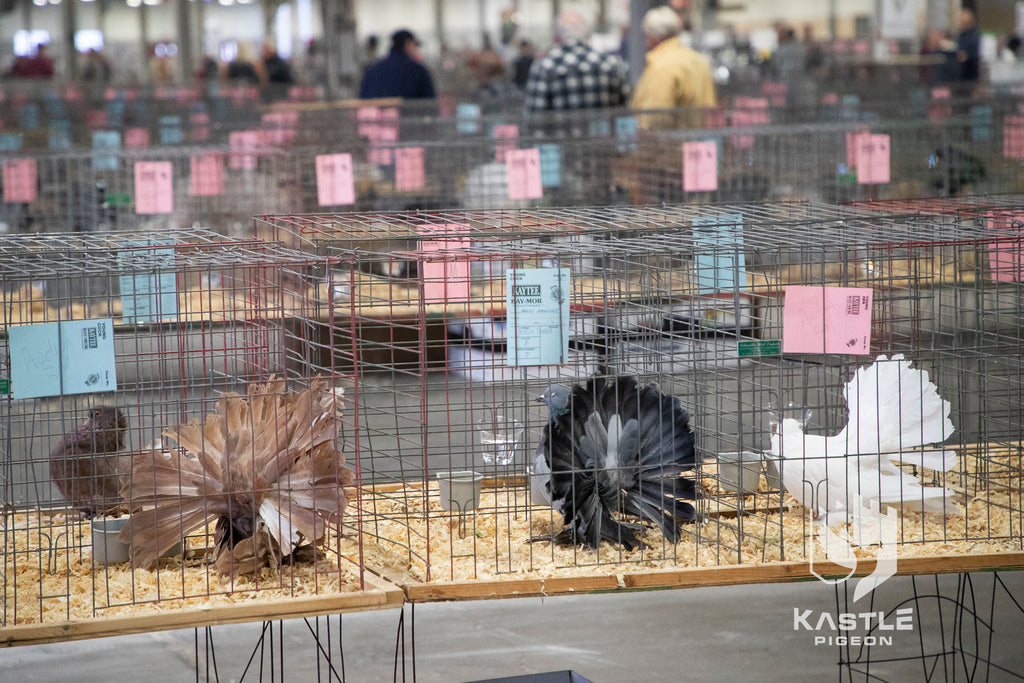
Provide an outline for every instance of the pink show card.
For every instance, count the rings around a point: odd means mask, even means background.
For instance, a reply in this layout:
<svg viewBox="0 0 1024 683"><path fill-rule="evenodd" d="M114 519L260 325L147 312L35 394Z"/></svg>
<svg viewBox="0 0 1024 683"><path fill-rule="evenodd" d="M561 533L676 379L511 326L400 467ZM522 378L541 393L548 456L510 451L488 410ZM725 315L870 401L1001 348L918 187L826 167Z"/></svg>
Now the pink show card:
<svg viewBox="0 0 1024 683"><path fill-rule="evenodd" d="M3 188L3 202L8 203L25 203L34 202L37 198L37 159L3 159L2 166Z"/></svg>
<svg viewBox="0 0 1024 683"><path fill-rule="evenodd" d="M318 205L322 206L345 205L355 204L354 174L351 154L345 153L317 155L315 160L316 170Z"/></svg>
<svg viewBox="0 0 1024 683"><path fill-rule="evenodd" d="M421 146L413 148L398 148L394 150L395 164L395 189L400 191L422 190L425 185L424 158L424 150Z"/></svg>
<svg viewBox="0 0 1024 683"><path fill-rule="evenodd" d="M869 353L872 312L873 290L869 288L790 286L785 289L782 353L838 353L860 355Z"/></svg>
<svg viewBox="0 0 1024 683"><path fill-rule="evenodd" d="M367 160L371 163L382 165L390 165L393 161L393 152L392 145L397 141L398 135L398 130L395 124L385 122L378 124L374 130L370 148L368 151Z"/></svg>
<svg viewBox="0 0 1024 683"><path fill-rule="evenodd" d="M499 162L503 162L507 151L516 149L519 135L519 130L517 125L513 124L495 126L493 130L493 137L495 141L495 160Z"/></svg>
<svg viewBox="0 0 1024 683"><path fill-rule="evenodd" d="M857 167L857 160L858 138L863 135L869 135L870 133L864 129L852 132L845 133L846 151L846 162L849 167Z"/></svg>
<svg viewBox="0 0 1024 683"><path fill-rule="evenodd" d="M456 239L421 241L418 250L425 256L420 259L420 269L423 279L425 303L450 303L467 301L470 296L470 265L468 260L457 260L451 257L436 257L432 259L426 256L434 252L468 247L471 242L469 238L456 238Z"/></svg>
<svg viewBox="0 0 1024 683"><path fill-rule="evenodd" d="M786 97L788 90L788 85L783 82L773 82L767 81L762 83L762 94L767 97L771 105L781 107L786 105Z"/></svg>
<svg viewBox="0 0 1024 683"><path fill-rule="evenodd" d="M202 112L195 112L190 114L189 118L190 122L189 132L189 136L192 141L201 141L208 140L210 135L210 130L209 126L210 118L208 113Z"/></svg>
<svg viewBox="0 0 1024 683"><path fill-rule="evenodd" d="M767 107L763 108L737 109L731 114L731 125L734 127L742 127L768 124L770 119ZM750 135L738 135L730 137L731 143L734 148L741 149L748 149L752 147L754 143L754 136ZM763 98L744 98L747 99L755 100Z"/></svg>
<svg viewBox="0 0 1024 683"><path fill-rule="evenodd" d="M224 193L224 172L223 155L219 153L193 154L190 161L190 183L192 196L215 196Z"/></svg>
<svg viewBox="0 0 1024 683"><path fill-rule="evenodd" d="M890 182L890 138L888 134L870 134L859 136L856 141L857 175L858 184L885 184Z"/></svg>
<svg viewBox="0 0 1024 683"><path fill-rule="evenodd" d="M683 191L688 192L711 191L717 190L717 144L711 140L706 142L688 142L683 144Z"/></svg>
<svg viewBox="0 0 1024 683"><path fill-rule="evenodd" d="M508 196L510 200L537 199L543 197L540 168L540 157L538 148L512 149L506 152L505 159L508 188Z"/></svg>
<svg viewBox="0 0 1024 683"><path fill-rule="evenodd" d="M1006 116L1004 120L1003 137L1003 157L1017 159L1024 158L1024 116Z"/></svg>
<svg viewBox="0 0 1024 683"><path fill-rule="evenodd" d="M245 131L234 131L229 134L229 145L231 152L229 163L230 168L236 170L255 170L257 166L257 156L254 152L258 148L261 137L260 130L247 130Z"/></svg>
<svg viewBox="0 0 1024 683"><path fill-rule="evenodd" d="M992 280L1004 282L1024 282L1024 243L1021 236L1024 223L1024 214L1001 211L991 211L989 215L989 227L994 239L989 244L989 263Z"/></svg>
<svg viewBox="0 0 1024 683"><path fill-rule="evenodd" d="M86 111L85 121L87 126L92 127L103 127L107 125L107 110L102 110L95 109Z"/></svg>
<svg viewBox="0 0 1024 683"><path fill-rule="evenodd" d="M138 162L134 164L135 198L136 214L168 214L173 212L173 189L172 162Z"/></svg>
<svg viewBox="0 0 1024 683"><path fill-rule="evenodd" d="M357 130L359 135L367 138L372 141L376 139L376 133L381 115L381 110L377 107L361 107L356 110L356 118L358 122Z"/></svg>
<svg viewBox="0 0 1024 683"><path fill-rule="evenodd" d="M150 143L150 133L148 129L144 128L130 128L125 131L124 138L126 149L143 149L149 147Z"/></svg>
<svg viewBox="0 0 1024 683"><path fill-rule="evenodd" d="M273 112L262 115L261 124L265 129L266 138L269 143L278 145L291 143L297 135L298 112Z"/></svg>

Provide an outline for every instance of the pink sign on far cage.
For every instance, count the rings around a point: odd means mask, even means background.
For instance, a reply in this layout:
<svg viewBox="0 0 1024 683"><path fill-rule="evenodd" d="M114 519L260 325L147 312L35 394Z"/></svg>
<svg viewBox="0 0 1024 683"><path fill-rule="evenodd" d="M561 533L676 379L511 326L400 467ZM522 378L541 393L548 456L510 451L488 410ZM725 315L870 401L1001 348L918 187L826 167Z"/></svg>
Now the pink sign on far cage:
<svg viewBox="0 0 1024 683"><path fill-rule="evenodd" d="M205 154L194 154L190 160L190 175L191 195L196 196L216 196L224 193L224 168L223 157L221 153L214 152Z"/></svg>
<svg viewBox="0 0 1024 683"><path fill-rule="evenodd" d="M507 173L508 194L509 200L534 199L542 198L543 194L541 179L540 157L538 148L528 149L509 149L505 155L505 161Z"/></svg>
<svg viewBox="0 0 1024 683"><path fill-rule="evenodd" d="M1024 223L1024 214L1004 211L994 211L989 213L989 227L993 238L989 245L989 265L992 280L1002 282L1024 282L1024 244L1021 239L1021 228Z"/></svg>
<svg viewBox="0 0 1024 683"><path fill-rule="evenodd" d="M713 140L704 142L689 142L683 144L683 190L687 192L712 191L717 190L717 145Z"/></svg>
<svg viewBox="0 0 1024 683"><path fill-rule="evenodd" d="M351 154L345 153L317 155L315 160L318 204L323 206L355 204L355 192L352 159Z"/></svg>
<svg viewBox="0 0 1024 683"><path fill-rule="evenodd" d="M411 148L398 148L394 149L395 171L395 188L399 191L411 191L424 189L425 183L424 158L424 150L421 146Z"/></svg>
<svg viewBox="0 0 1024 683"><path fill-rule="evenodd" d="M137 214L168 214L173 212L173 173L172 162L137 162L134 167L135 193L135 205Z"/></svg>
<svg viewBox="0 0 1024 683"><path fill-rule="evenodd" d="M37 201L37 159L4 159L2 165L3 193L3 202L8 203L27 203Z"/></svg>

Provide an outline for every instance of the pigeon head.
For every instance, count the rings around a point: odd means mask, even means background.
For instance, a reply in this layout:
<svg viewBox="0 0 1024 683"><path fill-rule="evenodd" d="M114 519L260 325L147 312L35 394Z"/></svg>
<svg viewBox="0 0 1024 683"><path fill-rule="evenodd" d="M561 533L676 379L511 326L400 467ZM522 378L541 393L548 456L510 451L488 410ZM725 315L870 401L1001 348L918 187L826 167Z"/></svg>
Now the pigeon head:
<svg viewBox="0 0 1024 683"><path fill-rule="evenodd" d="M570 398L570 392L569 388L563 385L555 384L548 387L536 400L547 405L549 412L549 419L554 419L562 415L568 410Z"/></svg>

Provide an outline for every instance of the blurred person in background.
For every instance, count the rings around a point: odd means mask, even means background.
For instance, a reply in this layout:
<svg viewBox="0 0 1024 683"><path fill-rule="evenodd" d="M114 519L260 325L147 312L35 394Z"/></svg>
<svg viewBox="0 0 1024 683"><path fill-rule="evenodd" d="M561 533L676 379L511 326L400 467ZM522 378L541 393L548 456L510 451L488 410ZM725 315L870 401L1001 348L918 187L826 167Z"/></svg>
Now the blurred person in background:
<svg viewBox="0 0 1024 683"><path fill-rule="evenodd" d="M521 90L525 90L531 67L535 57L535 49L530 40L524 38L519 41L518 46L518 53L513 62L512 66L513 74L512 79L515 86Z"/></svg>
<svg viewBox="0 0 1024 683"><path fill-rule="evenodd" d="M48 79L53 77L55 70L55 65L53 59L48 56L46 44L40 43L36 48L36 53L30 57L17 61L14 67L14 77L19 78Z"/></svg>
<svg viewBox="0 0 1024 683"><path fill-rule="evenodd" d="M926 33L921 45L920 54L922 62L919 68L919 74L922 81L926 83L948 82L958 78L959 66L956 61L953 43L947 37L941 29L933 28Z"/></svg>
<svg viewBox="0 0 1024 683"><path fill-rule="evenodd" d="M202 58L199 68L196 75L198 79L206 83L213 83L217 81L219 77L220 66L215 58L209 54L205 54Z"/></svg>
<svg viewBox="0 0 1024 683"><path fill-rule="evenodd" d="M675 110L658 114L650 114L638 117L638 125L647 128L665 128L698 127L703 123L703 112L694 110L717 105L717 97L710 64L706 57L684 45L680 37L683 25L677 12L665 5L648 11L643 17L642 25L647 41L646 65L636 86L630 105L633 110Z"/></svg>
<svg viewBox="0 0 1024 683"><path fill-rule="evenodd" d="M557 29L558 44L543 57L533 62L526 85L526 108L528 112L553 111L624 106L630 95L625 62L617 55L600 53L588 44L591 32L590 24L579 10L569 9L560 14Z"/></svg>
<svg viewBox="0 0 1024 683"><path fill-rule="evenodd" d="M158 85L166 85L172 83L175 79L175 73L173 61L170 57L165 54L157 54L157 48L158 44L154 43L149 46L148 51L148 62L147 66L150 80L151 83Z"/></svg>
<svg viewBox="0 0 1024 683"><path fill-rule="evenodd" d="M245 43L240 43L235 58L227 65L226 74L227 80L239 83L247 83L253 85L259 85L265 81L262 65L262 61L258 62L253 59L250 47Z"/></svg>
<svg viewBox="0 0 1024 683"><path fill-rule="evenodd" d="M421 44L413 33L405 28L392 33L390 51L387 57L371 65L365 70L360 88L359 97L365 99L396 97L407 99L432 99L436 97L432 76L422 62L423 58L420 50Z"/></svg>
<svg viewBox="0 0 1024 683"><path fill-rule="evenodd" d="M86 54L81 76L82 80L89 82L107 83L112 79L112 65L102 52L95 49L90 49Z"/></svg>
<svg viewBox="0 0 1024 683"><path fill-rule="evenodd" d="M287 95L287 88L295 83L291 67L288 62L281 57L272 43L264 43L262 47L261 61L262 65L262 72L266 78L263 87L263 101L270 102L280 99L284 99Z"/></svg>
<svg viewBox="0 0 1024 683"><path fill-rule="evenodd" d="M367 37L364 46L363 63L365 67L379 60L379 39L376 34L372 34Z"/></svg>
<svg viewBox="0 0 1024 683"><path fill-rule="evenodd" d="M476 81L476 89L475 96L479 98L499 98L506 94L505 79L505 66L501 55L494 49L489 35L485 33L482 39L482 49L475 51L469 56L468 65L473 73Z"/></svg>
<svg viewBox="0 0 1024 683"><path fill-rule="evenodd" d="M267 83L272 84L294 84L294 79L291 68L287 61L280 56L273 44L265 43L262 48L262 55L263 69L266 76Z"/></svg>
<svg viewBox="0 0 1024 683"><path fill-rule="evenodd" d="M956 48L957 61L960 65L960 80L970 83L976 82L980 75L980 33L976 23L976 18L973 9L965 7L960 10L959 22L960 30L957 37Z"/></svg>

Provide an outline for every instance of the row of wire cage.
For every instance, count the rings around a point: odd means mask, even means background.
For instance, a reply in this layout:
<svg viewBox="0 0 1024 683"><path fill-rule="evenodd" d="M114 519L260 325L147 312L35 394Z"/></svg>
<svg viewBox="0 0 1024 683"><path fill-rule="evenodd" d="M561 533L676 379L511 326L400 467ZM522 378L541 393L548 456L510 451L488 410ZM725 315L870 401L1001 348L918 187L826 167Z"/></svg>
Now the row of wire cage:
<svg viewBox="0 0 1024 683"><path fill-rule="evenodd" d="M213 85L207 88L165 87L153 91L115 86L87 88L77 85L60 88L24 83L5 91L0 99L0 120L4 121L3 145L34 151L90 148L96 131L114 132L140 146L200 143L227 144L230 133L256 128L296 128L301 141L352 143L380 119L393 123L403 141L433 138L454 139L488 134L495 125L517 124L524 132L569 119L599 130L615 124L615 119L637 114L621 108L576 112L526 113L520 100L483 102L442 92L435 101L365 100L324 101L318 87L292 86L286 100L264 103L257 88ZM888 90L864 89L851 80L837 86L827 86L806 78L793 81L759 81L723 91L715 108L687 111L687 120L701 127L744 126L748 122L771 124L799 124L850 121L866 122L923 118L939 120L956 115L983 118L1018 113L1019 93L1011 89L988 89L969 92L948 83L901 85Z"/></svg>
<svg viewBox="0 0 1024 683"><path fill-rule="evenodd" d="M0 219L9 233L91 231L200 225L231 235L244 234L252 214L276 215L330 210L395 211L418 209L488 209L583 205L631 205L671 202L710 203L791 200L835 202L1019 191L1020 160L1024 155L1014 114L982 123L963 118L862 124L849 122L666 131L581 128L575 135L561 135L577 124L566 121L545 133L529 135L512 125L502 126L511 137L475 137L451 140L428 136L402 143L360 140L349 145L300 146L284 129L277 143L241 131L231 144L130 149L119 146L43 153L13 152L5 158Z"/></svg>
<svg viewBox="0 0 1024 683"><path fill-rule="evenodd" d="M0 248L3 288L3 485L5 508L4 625L107 616L180 606L366 590L369 575L407 584L650 572L662 568L730 566L820 558L819 524L781 483L784 462L771 449L772 430L787 416L799 416L807 435L833 435L847 420L842 387L856 369L901 354L926 371L950 406L954 432L944 441L957 460L947 472L913 470L928 485L941 486L950 505L944 514L901 512L896 543L901 556L1021 551L1021 244L1019 196L838 206L810 202L286 215L257 217L252 235L232 238L202 229L42 235L7 239ZM216 519L182 538L183 548L151 566L99 563L90 520L55 487L50 457L100 406L118 407L127 420L123 452L159 455L176 452L165 431L215 412L226 391L243 393L277 375L295 392L323 379L343 402L336 444L351 475L344 518L331 518L314 559L264 567L250 575L222 575L212 563ZM679 544L644 526L642 546L629 550L609 542L595 549L550 541L565 525L560 514L531 495L529 486L547 412L535 399L551 384L576 385L595 375L654 382L689 412L700 463L686 475L695 481L698 521L683 525ZM796 287L870 294L870 327L858 354L785 350L787 293ZM553 325L555 359L522 363L506 285L508 275L565 273L567 322ZM70 372L59 359L38 358L23 341L27 332L86 340L105 324L112 339L100 388L36 387ZM468 500L441 486L468 477L472 485Z"/></svg>

